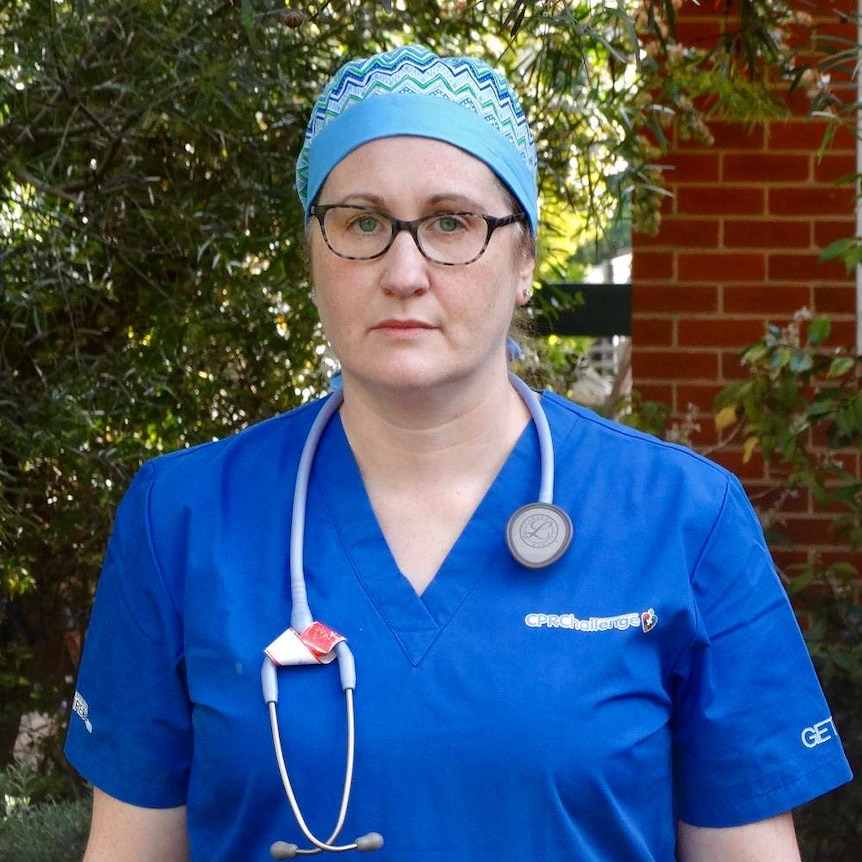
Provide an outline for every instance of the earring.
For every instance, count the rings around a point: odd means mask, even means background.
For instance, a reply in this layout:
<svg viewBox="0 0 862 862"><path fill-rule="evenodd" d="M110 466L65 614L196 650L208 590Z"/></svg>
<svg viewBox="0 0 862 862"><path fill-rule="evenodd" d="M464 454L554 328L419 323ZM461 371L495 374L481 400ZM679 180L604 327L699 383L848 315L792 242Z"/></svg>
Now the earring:
<svg viewBox="0 0 862 862"><path fill-rule="evenodd" d="M522 292L523 299L524 303L529 302L532 296L532 292L533 292L531 287L526 287Z"/></svg>

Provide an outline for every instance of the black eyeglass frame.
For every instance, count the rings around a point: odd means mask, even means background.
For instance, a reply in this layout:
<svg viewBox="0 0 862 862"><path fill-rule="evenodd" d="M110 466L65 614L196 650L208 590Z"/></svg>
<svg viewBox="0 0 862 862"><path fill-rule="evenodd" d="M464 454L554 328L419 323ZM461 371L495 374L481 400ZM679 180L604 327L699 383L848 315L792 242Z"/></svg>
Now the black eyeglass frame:
<svg viewBox="0 0 862 862"><path fill-rule="evenodd" d="M310 209L310 214L315 217L320 225L321 233L328 248L341 259L362 261L373 260L385 255L392 246L399 233L406 230L410 234L422 256L433 263L444 266L461 266L468 265L481 258L488 246L492 235L497 229L526 219L526 213L522 211L501 217L467 211L454 211L438 212L412 220L397 219L372 207L339 203L333 204L314 204ZM487 226L487 233L482 247L474 257L466 261L455 263L438 260L432 257L422 248L418 232L422 224L433 219L448 216L470 216L483 219ZM391 235L389 240L381 251L373 255L365 256L353 256L342 254L332 246L325 230L324 221L327 212L337 208L373 213L389 223L391 227Z"/></svg>

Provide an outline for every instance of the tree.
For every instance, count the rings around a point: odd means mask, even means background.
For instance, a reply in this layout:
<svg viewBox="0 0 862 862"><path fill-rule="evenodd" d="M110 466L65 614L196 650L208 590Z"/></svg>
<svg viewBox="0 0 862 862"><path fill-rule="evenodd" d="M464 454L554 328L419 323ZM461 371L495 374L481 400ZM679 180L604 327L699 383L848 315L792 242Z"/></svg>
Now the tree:
<svg viewBox="0 0 862 862"><path fill-rule="evenodd" d="M58 712L69 696L74 664L115 503L140 461L159 452L205 442L297 404L326 385L320 361L324 349L307 287L302 222L293 187L294 160L314 96L342 60L412 40L442 51L468 51L504 67L519 84L539 142L546 234L566 254L615 218L619 196L628 196L642 224L654 218L662 188L654 161L663 141L663 117L682 116L691 129L701 120L692 99L719 92L728 106L770 105L759 70L783 68L785 54L774 44L774 30L787 22L785 5L764 0L740 1L742 26L719 51L676 50L671 29L676 1L628 3L420 0L279 5L253 0L158 1L6 0L0 7L0 415L0 763L7 759L22 711Z"/></svg>

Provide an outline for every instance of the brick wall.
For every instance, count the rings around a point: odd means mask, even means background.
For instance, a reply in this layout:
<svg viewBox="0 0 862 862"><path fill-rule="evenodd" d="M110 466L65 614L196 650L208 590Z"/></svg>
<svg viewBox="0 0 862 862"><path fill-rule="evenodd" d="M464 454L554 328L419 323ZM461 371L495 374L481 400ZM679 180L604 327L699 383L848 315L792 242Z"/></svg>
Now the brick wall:
<svg viewBox="0 0 862 862"><path fill-rule="evenodd" d="M670 404L678 420L689 411L700 427L693 439L698 448L710 448L719 442L711 414L712 398L729 382L745 374L739 363L739 349L762 335L767 322L784 325L803 307L832 318L832 343L852 345L855 339L855 282L840 262L819 263L820 251L835 239L855 235L855 196L852 186L835 184L838 178L855 172L855 139L847 132L840 133L820 158L825 123L805 118L807 103L799 96L782 95L794 115L755 128L717 121L709 125L715 140L711 146L677 140L664 162L671 167L666 176L672 196L665 202L658 236L635 235L633 243L632 386L646 398ZM829 554L829 514L816 512L806 497L792 502L789 530L799 546L786 554L787 560L807 557L815 546ZM723 15L724 3L696 5L686 0L680 11L679 34L696 33L700 40L734 24ZM771 486L770 477L758 455L744 463L741 443L716 450L712 456L738 474L753 495ZM842 20L835 7L855 12L855 0L836 3L819 0L818 26L855 42L857 29L851 20Z"/></svg>

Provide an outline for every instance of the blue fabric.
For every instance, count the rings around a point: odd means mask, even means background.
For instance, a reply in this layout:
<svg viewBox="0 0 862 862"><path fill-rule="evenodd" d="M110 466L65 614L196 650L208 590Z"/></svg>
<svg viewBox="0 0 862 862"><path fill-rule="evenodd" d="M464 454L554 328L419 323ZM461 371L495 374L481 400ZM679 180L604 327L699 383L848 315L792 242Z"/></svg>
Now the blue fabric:
<svg viewBox="0 0 862 862"><path fill-rule="evenodd" d="M571 514L576 534L567 555L546 570L524 570L508 554L503 531L510 513L538 495L540 450L529 425L433 582L419 598L397 570L376 521L338 417L327 428L311 476L305 551L310 605L316 617L347 636L357 660L357 763L344 841L374 829L386 837L378 862L486 862L532 858L672 862L676 818L701 826L738 825L786 811L850 778L839 739L827 732L816 746L809 731L830 715L745 493L733 476L687 450L660 443L546 394L542 397L556 446L557 502ZM301 841L279 782L260 685L262 649L289 624L288 540L293 482L303 441L320 403L256 426L231 439L159 458L142 468L120 507L93 613L78 686L91 725L72 715L66 754L93 784L132 804L157 807L187 803L193 861L265 860L273 840ZM281 670L279 713L288 768L310 827L326 837L337 815L344 764L344 702L333 666Z"/></svg>
<svg viewBox="0 0 862 862"><path fill-rule="evenodd" d="M349 152L370 141L399 134L426 137L453 144L485 162L513 193L527 213L532 234L536 235L538 223L537 158L534 139L520 104L508 81L481 59L464 56L439 57L420 45L408 45L344 63L325 87L312 110L296 165L296 188L307 219L328 174Z"/></svg>
<svg viewBox="0 0 862 862"><path fill-rule="evenodd" d="M520 203L528 217L531 233L536 235L538 223L538 209L535 179L515 150L503 137L490 131L487 123L467 107L444 99L412 94L397 94L360 103L321 131L309 151L308 172L308 195L305 206L306 219L310 216L310 209L330 171L353 150L370 141L401 135L430 138L456 146L484 162L501 180Z"/></svg>

